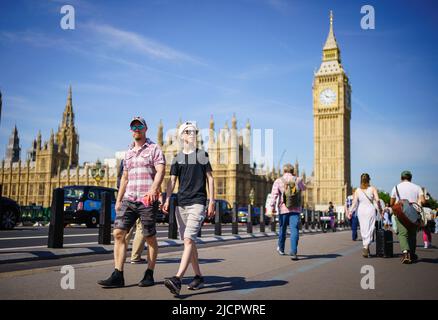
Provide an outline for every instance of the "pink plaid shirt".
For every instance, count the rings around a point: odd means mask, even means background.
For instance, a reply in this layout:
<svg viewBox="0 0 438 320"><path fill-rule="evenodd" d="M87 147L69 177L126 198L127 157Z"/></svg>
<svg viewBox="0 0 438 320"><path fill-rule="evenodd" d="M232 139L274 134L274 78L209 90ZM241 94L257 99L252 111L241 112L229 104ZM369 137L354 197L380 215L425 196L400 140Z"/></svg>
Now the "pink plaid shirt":
<svg viewBox="0 0 438 320"><path fill-rule="evenodd" d="M165 165L165 158L160 147L149 139L147 138L145 143L138 151L134 151L134 144L131 145L129 150L126 152L123 165L124 167L124 172L128 172L128 184L123 199L141 203L141 200L151 188L155 177L156 171L155 166L159 164Z"/></svg>
<svg viewBox="0 0 438 320"><path fill-rule="evenodd" d="M291 181L295 177L290 173L286 173L280 178L276 179L273 185L271 195L271 202L270 204L272 209L274 209L276 205L278 197L279 199L279 213L282 214L293 212L301 213L302 209L301 207L291 208L287 208L283 202L284 184L282 180L283 178L287 182ZM306 187L302 179L297 176L296 181L297 186L300 191L305 191Z"/></svg>

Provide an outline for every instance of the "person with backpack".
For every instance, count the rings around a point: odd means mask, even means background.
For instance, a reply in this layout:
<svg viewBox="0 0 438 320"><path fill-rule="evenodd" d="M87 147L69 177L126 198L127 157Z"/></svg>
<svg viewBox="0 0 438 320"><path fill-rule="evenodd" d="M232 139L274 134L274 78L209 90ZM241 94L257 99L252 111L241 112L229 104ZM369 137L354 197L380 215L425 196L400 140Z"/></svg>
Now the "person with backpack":
<svg viewBox="0 0 438 320"><path fill-rule="evenodd" d="M368 173L363 173L360 178L360 187L356 189L353 199L353 203L351 208L351 212L356 211L359 221L363 246L362 255L365 258L369 258L370 254L369 246L373 240L373 236L376 225L377 214L382 214L382 210L377 190L376 188L370 185L370 177ZM375 204L376 202L378 206L378 212Z"/></svg>
<svg viewBox="0 0 438 320"><path fill-rule="evenodd" d="M408 223L408 221L404 219L403 220L399 219L399 214L404 214L403 212L399 212L401 208L395 204L408 201L412 206L420 206L425 203L424 193L421 187L411 182L412 178L412 173L409 171L403 171L401 174L401 182L392 189L390 203L394 213L397 217L396 218L400 248L403 254L401 261L404 264L409 264L416 261L418 257L416 254L416 240L418 228L414 223ZM410 207L408 204L407 209ZM405 208L403 205L403 211Z"/></svg>
<svg viewBox="0 0 438 320"><path fill-rule="evenodd" d="M290 251L291 259L295 261L298 260L297 254L299 235L299 229L300 217L302 209L301 198L301 192L306 189L303 180L294 174L294 168L290 163L283 165L283 176L275 180L272 188L270 206L274 215L276 212L276 207L277 199L279 199L279 235L277 251L280 255L285 255L284 251L287 232L287 226L289 225L291 234L290 241Z"/></svg>

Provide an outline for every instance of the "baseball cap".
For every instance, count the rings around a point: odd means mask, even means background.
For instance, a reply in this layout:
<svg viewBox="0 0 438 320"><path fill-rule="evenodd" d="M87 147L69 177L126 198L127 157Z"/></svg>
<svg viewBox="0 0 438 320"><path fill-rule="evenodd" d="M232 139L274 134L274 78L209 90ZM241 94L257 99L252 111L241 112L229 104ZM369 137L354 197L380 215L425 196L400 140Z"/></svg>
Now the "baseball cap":
<svg viewBox="0 0 438 320"><path fill-rule="evenodd" d="M178 131L179 136L181 137L184 131L188 129L197 130L197 126L195 121L187 121L183 123L182 123L179 128Z"/></svg>
<svg viewBox="0 0 438 320"><path fill-rule="evenodd" d="M134 117L131 121L130 124L130 127L134 121L138 121L139 122L145 126L147 129L147 125L145 120L143 120L145 119L139 116Z"/></svg>

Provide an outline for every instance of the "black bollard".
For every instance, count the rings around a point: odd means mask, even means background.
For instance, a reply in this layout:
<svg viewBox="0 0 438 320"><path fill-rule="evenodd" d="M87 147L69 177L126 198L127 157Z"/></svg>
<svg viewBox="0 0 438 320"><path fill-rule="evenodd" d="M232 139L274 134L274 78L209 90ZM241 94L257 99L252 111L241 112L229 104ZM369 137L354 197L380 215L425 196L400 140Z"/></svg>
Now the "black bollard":
<svg viewBox="0 0 438 320"><path fill-rule="evenodd" d="M315 214L314 210L311 210L311 226L314 231L315 229Z"/></svg>
<svg viewBox="0 0 438 320"><path fill-rule="evenodd" d="M265 216L264 207L262 206L260 206L260 232L265 232Z"/></svg>
<svg viewBox="0 0 438 320"><path fill-rule="evenodd" d="M0 199L2 196L2 191L3 187L2 189L2 184L0 184Z"/></svg>
<svg viewBox="0 0 438 320"><path fill-rule="evenodd" d="M107 245L111 244L111 194L108 192L103 192L101 200L101 209L99 222L99 226L98 243L101 244Z"/></svg>
<svg viewBox="0 0 438 320"><path fill-rule="evenodd" d="M270 223L271 227L271 231L274 232L276 232L276 217L278 213L279 215L278 211L277 213L274 214L273 212L271 216L271 221Z"/></svg>
<svg viewBox="0 0 438 320"><path fill-rule="evenodd" d="M304 209L305 217L305 222L304 226L306 231L309 231L309 223L308 210L306 209Z"/></svg>
<svg viewBox="0 0 438 320"><path fill-rule="evenodd" d="M48 242L48 248L63 248L64 224L64 190L61 188L57 188L53 190L53 193L51 211L51 217L49 229Z"/></svg>
<svg viewBox="0 0 438 320"><path fill-rule="evenodd" d="M251 234L253 232L252 217L252 209L253 211L252 205L248 205L247 223L247 233Z"/></svg>
<svg viewBox="0 0 438 320"><path fill-rule="evenodd" d="M233 203L232 218L232 234L238 234L238 206L236 202Z"/></svg>
<svg viewBox="0 0 438 320"><path fill-rule="evenodd" d="M322 231L321 218L321 212L319 211L317 211L317 223L318 229L321 229Z"/></svg>
<svg viewBox="0 0 438 320"><path fill-rule="evenodd" d="M177 239L178 228L176 218L176 212L177 206L175 197L171 197L170 199L169 206L169 219L168 234L168 238L171 239Z"/></svg>
<svg viewBox="0 0 438 320"><path fill-rule="evenodd" d="M215 215L215 235L220 236L222 235L221 222L222 224L222 216L220 210L220 203L218 202L216 202Z"/></svg>

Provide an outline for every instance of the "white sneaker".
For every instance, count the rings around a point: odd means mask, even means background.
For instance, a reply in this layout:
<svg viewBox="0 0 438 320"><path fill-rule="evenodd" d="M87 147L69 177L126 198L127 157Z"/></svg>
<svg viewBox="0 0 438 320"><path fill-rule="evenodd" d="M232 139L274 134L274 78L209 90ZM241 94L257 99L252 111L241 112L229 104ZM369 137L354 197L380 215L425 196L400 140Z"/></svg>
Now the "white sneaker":
<svg viewBox="0 0 438 320"><path fill-rule="evenodd" d="M276 248L278 249L276 249L279 254L281 255L285 255L284 251L281 251L279 247Z"/></svg>
<svg viewBox="0 0 438 320"><path fill-rule="evenodd" d="M429 248L429 246L428 242L425 242L424 244L424 248L427 249Z"/></svg>

